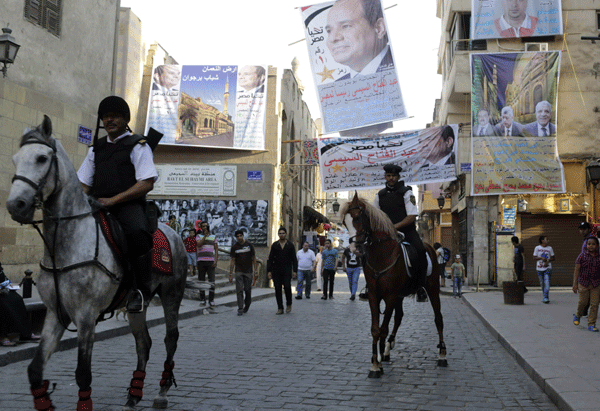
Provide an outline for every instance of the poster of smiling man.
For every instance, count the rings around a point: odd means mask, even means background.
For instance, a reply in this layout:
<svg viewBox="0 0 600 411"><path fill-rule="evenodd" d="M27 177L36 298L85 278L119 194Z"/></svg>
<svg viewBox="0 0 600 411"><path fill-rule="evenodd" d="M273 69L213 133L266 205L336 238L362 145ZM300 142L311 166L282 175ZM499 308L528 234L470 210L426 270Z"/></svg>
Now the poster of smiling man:
<svg viewBox="0 0 600 411"><path fill-rule="evenodd" d="M229 148L253 150L263 150L265 142L266 82L267 67L260 65L232 66L197 66L185 65L183 66L159 66L154 69L155 75L160 67L174 67L178 68L177 79L177 88L167 90L159 89L155 78L151 92L148 109L147 128L152 127L165 134L160 144Z"/></svg>
<svg viewBox="0 0 600 411"><path fill-rule="evenodd" d="M559 193L565 191L564 172L558 155L556 115L560 60L560 51L548 52L505 53L493 54L471 54L472 95L472 180L471 195L483 195L542 193Z"/></svg>
<svg viewBox="0 0 600 411"><path fill-rule="evenodd" d="M339 0L303 7L301 11L312 69L319 100L325 134L329 133L382 123L407 117L397 75L391 46L380 0Z"/></svg>
<svg viewBox="0 0 600 411"><path fill-rule="evenodd" d="M562 21L562 9L560 0L472 0L471 39L475 40L479 39L510 38L546 36L551 36L563 34Z"/></svg>

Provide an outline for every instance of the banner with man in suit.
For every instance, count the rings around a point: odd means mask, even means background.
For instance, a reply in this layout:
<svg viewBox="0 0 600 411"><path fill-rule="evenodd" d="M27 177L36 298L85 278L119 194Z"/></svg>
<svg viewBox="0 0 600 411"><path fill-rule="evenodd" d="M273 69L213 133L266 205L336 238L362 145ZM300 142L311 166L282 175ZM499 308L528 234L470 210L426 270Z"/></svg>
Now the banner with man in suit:
<svg viewBox="0 0 600 411"><path fill-rule="evenodd" d="M338 0L304 7L301 11L309 54L318 95L325 134L383 123L407 117L403 101L386 24L380 0Z"/></svg>
<svg viewBox="0 0 600 411"><path fill-rule="evenodd" d="M559 193L565 191L564 172L558 156L556 114L560 59L560 51L547 52L537 52L482 54L471 54L472 98L472 184L471 191L472 195L523 194L528 193Z"/></svg>

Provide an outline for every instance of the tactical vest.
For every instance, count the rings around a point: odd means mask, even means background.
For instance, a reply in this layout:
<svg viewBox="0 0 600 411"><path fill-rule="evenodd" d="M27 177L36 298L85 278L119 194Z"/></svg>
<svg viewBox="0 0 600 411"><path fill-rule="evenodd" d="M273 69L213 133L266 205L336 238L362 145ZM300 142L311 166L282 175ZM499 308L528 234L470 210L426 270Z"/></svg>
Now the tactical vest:
<svg viewBox="0 0 600 411"><path fill-rule="evenodd" d="M130 155L133 148L136 144L145 144L145 141L140 142L144 137L137 135L129 135L119 140L115 143L109 143L106 137L99 139L94 149L95 161L95 169L91 193L95 198L109 198L120 193L125 191L136 184L135 168L131 161ZM139 200L143 201L145 197Z"/></svg>
<svg viewBox="0 0 600 411"><path fill-rule="evenodd" d="M378 194L379 200L379 208L388 215L393 224L395 224L403 220L407 215L404 199L404 194L412 189L405 186L403 182L398 182L397 185L399 185L398 189L391 191L386 188L380 190ZM404 233L407 233L416 229L415 223L413 223L399 230Z"/></svg>

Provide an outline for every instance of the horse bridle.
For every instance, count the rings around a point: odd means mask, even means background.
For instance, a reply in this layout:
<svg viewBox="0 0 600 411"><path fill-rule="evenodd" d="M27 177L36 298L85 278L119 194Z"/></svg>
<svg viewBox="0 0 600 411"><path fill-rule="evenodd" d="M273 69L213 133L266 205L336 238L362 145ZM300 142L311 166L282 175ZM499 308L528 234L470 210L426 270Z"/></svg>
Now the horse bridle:
<svg viewBox="0 0 600 411"><path fill-rule="evenodd" d="M63 267L58 268L56 265L56 255L55 251L56 243L56 236L58 232L58 226L61 221L77 219L93 214L93 210L83 213L70 216L46 216L55 223L53 247L51 248L39 227L43 220L32 221L30 224L34 227L42 239L45 247L49 254L52 262L52 267L47 267L40 262L40 268L53 274L57 303L57 312L58 320L64 328L70 331L76 331L68 328L68 323L63 319L62 307L60 299L60 294L58 290L58 274L88 265L95 265L108 275L114 281L119 283L120 279L98 260L99 252L99 233L98 222L96 222L96 243L94 259L73 264ZM29 144L40 144L48 146L52 149L52 156L49 167L46 173L38 183L24 176L16 174L13 177L11 182L18 180L25 182L35 190L34 201L34 207L43 209L41 210L47 214L51 214L44 206L44 200L42 192L54 165L55 167L55 184L53 192L57 188L59 180L59 172L57 151L55 139L51 138L47 141L35 137L32 133L30 136L22 141L20 147Z"/></svg>

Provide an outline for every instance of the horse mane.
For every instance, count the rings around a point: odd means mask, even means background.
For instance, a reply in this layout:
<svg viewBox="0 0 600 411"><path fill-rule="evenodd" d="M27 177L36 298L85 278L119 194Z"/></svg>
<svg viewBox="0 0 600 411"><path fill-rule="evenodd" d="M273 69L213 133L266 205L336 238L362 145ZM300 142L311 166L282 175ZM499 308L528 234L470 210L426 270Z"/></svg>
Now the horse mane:
<svg viewBox="0 0 600 411"><path fill-rule="evenodd" d="M363 199L357 196L352 200L342 205L340 213L343 216L348 213L351 206L361 206L363 209L369 221L372 230L385 233L392 238L397 238L397 231L390 219L385 213L371 204L370 204Z"/></svg>

